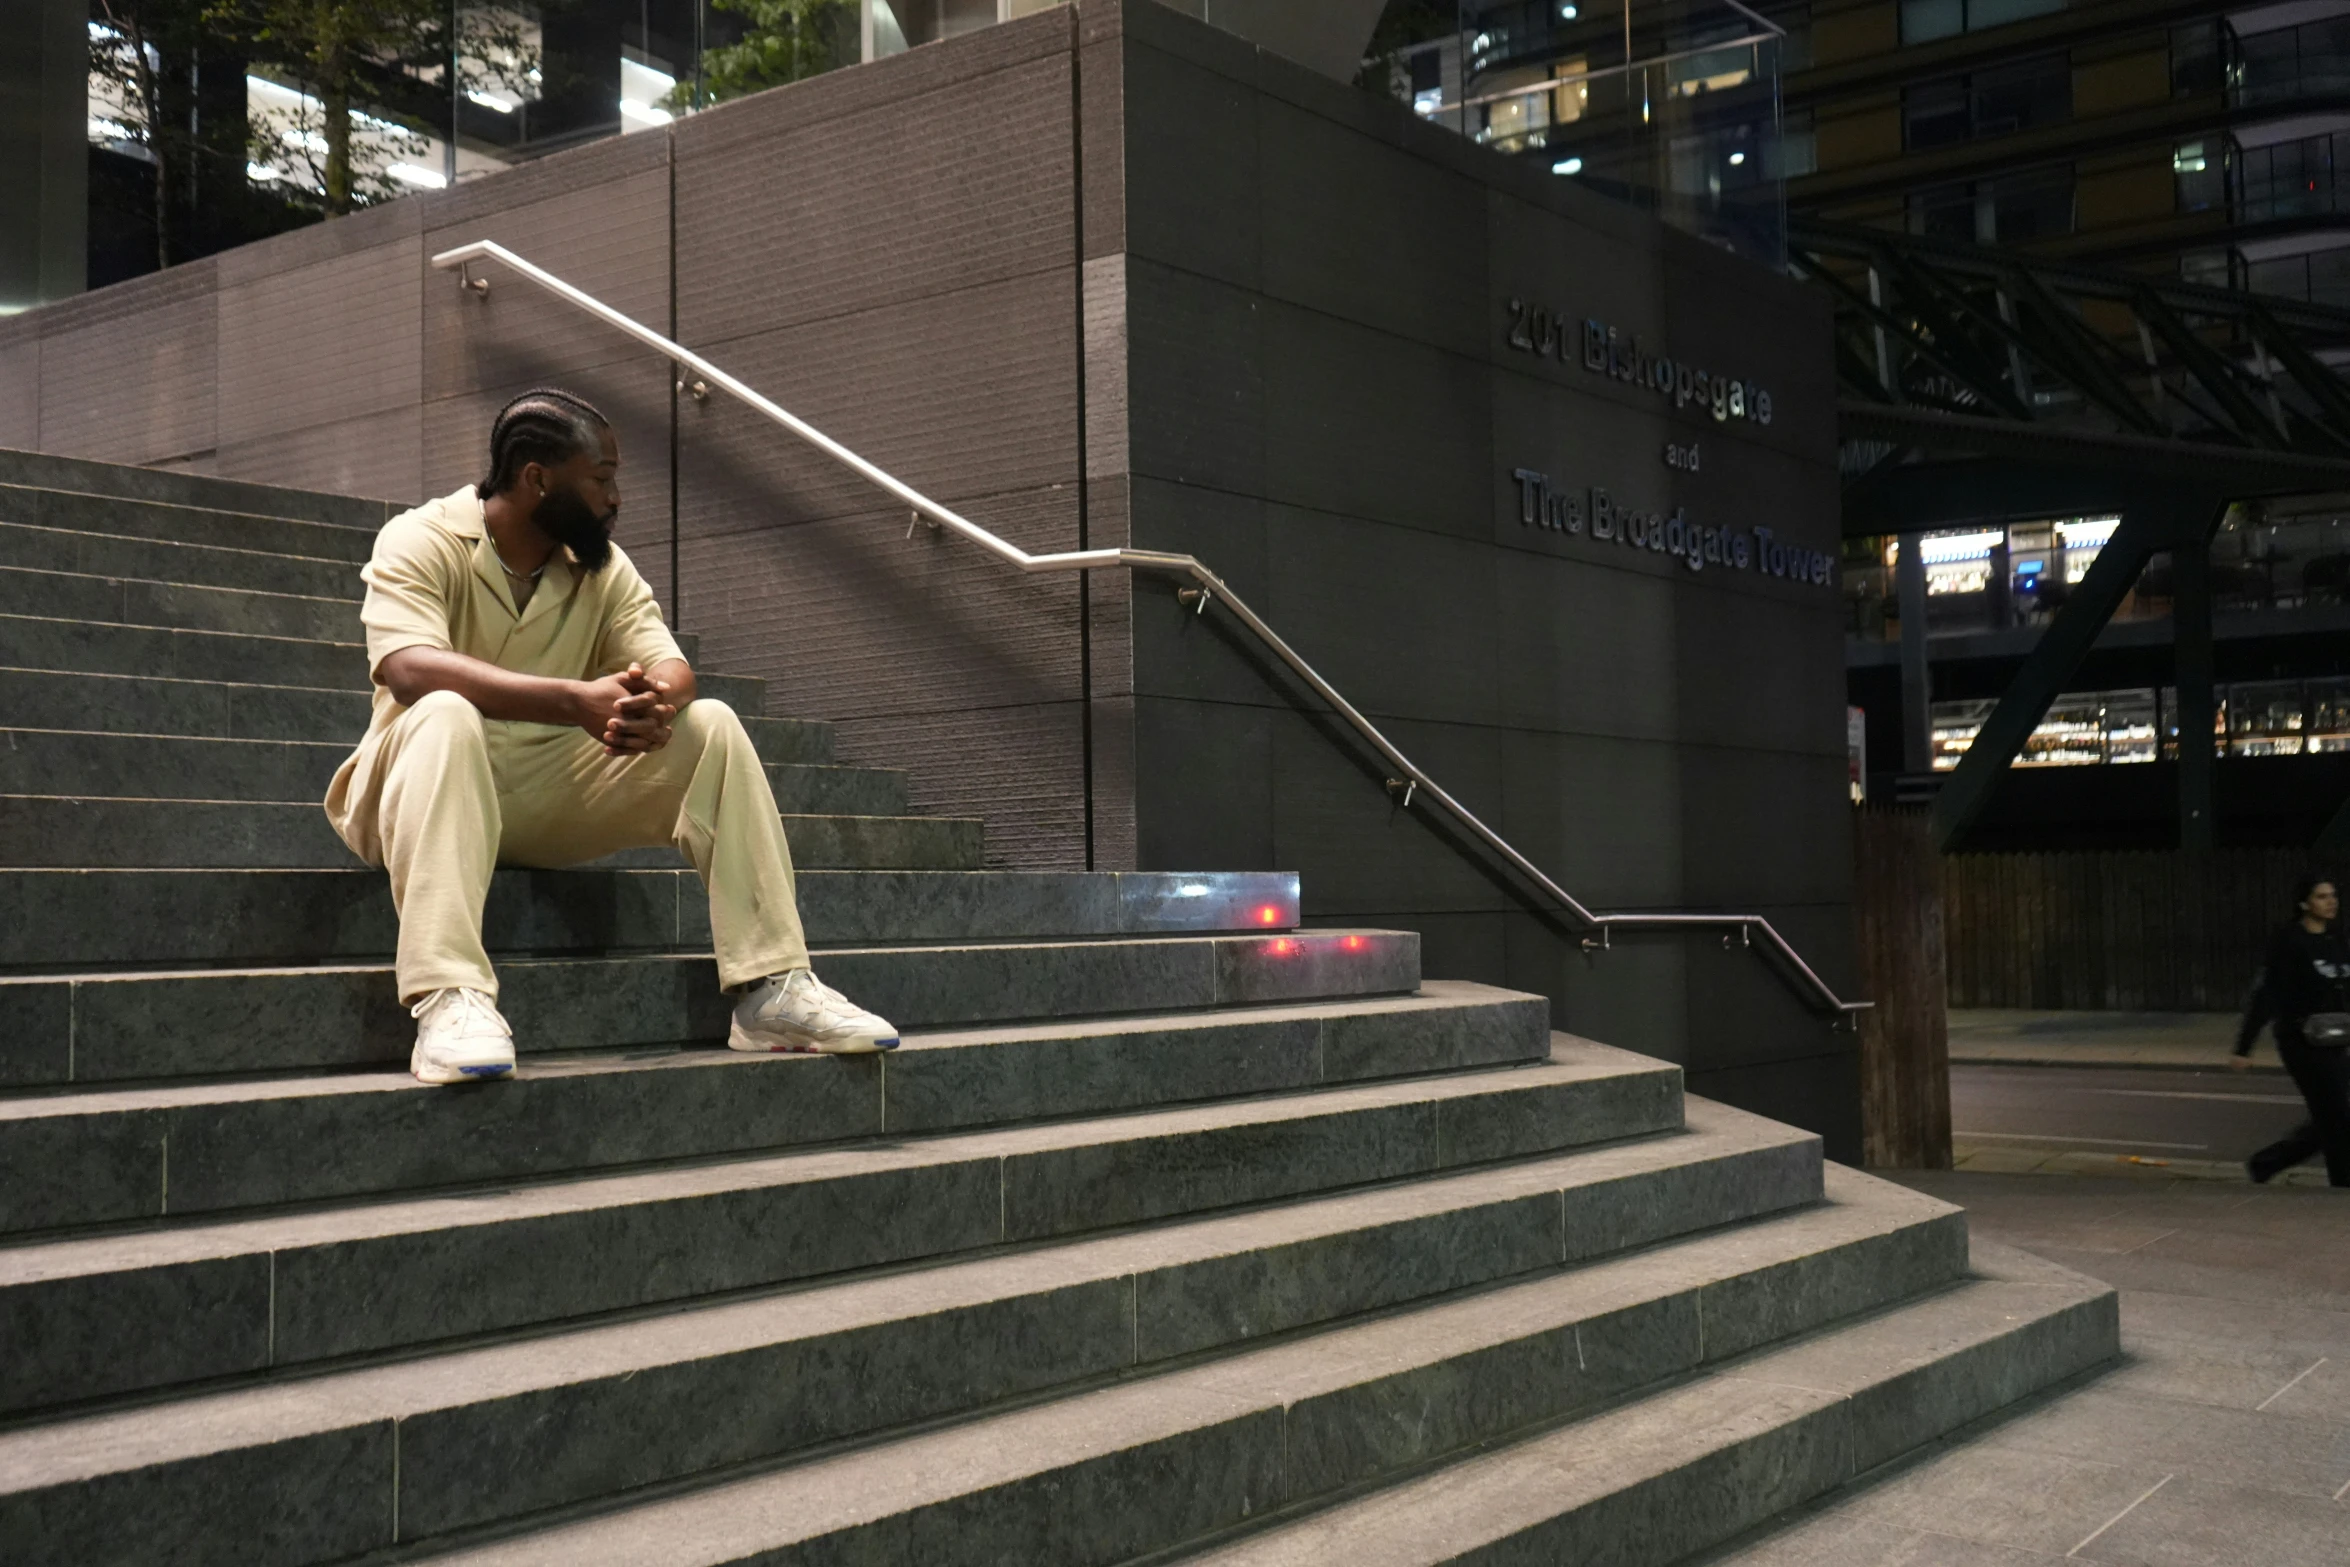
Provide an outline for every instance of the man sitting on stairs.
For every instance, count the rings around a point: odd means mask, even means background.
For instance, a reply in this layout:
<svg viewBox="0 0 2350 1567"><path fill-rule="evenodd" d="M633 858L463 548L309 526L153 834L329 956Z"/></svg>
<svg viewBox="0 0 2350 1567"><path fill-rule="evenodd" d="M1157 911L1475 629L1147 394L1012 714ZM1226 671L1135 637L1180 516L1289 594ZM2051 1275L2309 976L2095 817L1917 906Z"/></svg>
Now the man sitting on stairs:
<svg viewBox="0 0 2350 1567"><path fill-rule="evenodd" d="M370 730L333 779L324 804L336 831L363 860L387 868L399 921L397 983L418 1024L410 1071L433 1085L512 1075L516 1058L480 927L495 864L558 868L639 846L675 845L706 883L720 986L741 993L728 1036L734 1050L848 1053L894 1048L895 1029L815 980L798 916L789 851L763 766L740 720L723 702L695 697L695 679L644 580L610 538L619 505L616 434L594 407L563 391L540 389L514 399L492 423L488 478L388 521L373 547L362 614L375 689Z"/></svg>

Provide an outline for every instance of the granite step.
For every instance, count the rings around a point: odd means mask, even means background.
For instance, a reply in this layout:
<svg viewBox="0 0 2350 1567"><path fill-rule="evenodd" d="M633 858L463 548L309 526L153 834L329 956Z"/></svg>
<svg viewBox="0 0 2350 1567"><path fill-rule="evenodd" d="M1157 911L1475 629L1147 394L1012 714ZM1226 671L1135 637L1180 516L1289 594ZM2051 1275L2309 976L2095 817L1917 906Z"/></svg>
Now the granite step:
<svg viewBox="0 0 2350 1567"><path fill-rule="evenodd" d="M2030 1394L2109 1361L2119 1353L2117 1298L2111 1287L2008 1248L1977 1246L1971 1275L1947 1290L1747 1356L1675 1389L1181 1560L1207 1567L1410 1567L1447 1562L1605 1562L1662 1567L1714 1546ZM697 1549L663 1554L667 1562L716 1562L741 1559ZM452 1558L485 1564L540 1560L517 1551ZM567 1560L583 1564L610 1559L584 1549Z"/></svg>
<svg viewBox="0 0 2350 1567"><path fill-rule="evenodd" d="M0 1339L31 1348L0 1363L0 1414L354 1356L1004 1246L1026 1244L1441 1173L1680 1128L1678 1077L1647 1059L1611 1051L1603 1058L1347 1086L1092 1118L557 1179L443 1196L411 1196L263 1216L193 1221L0 1247ZM1782 1128L1756 1135L1817 1191L1817 1139ZM1559 1173L1495 1172L1557 1218ZM1703 1157L1703 1139L1675 1138L1646 1162Z"/></svg>
<svg viewBox="0 0 2350 1567"><path fill-rule="evenodd" d="M358 866L347 870L0 870L0 970L80 970L94 967L331 962L387 956L396 951L397 925L384 872ZM1297 924L1298 882L1293 873L932 872L911 871L812 871L797 879L799 909L809 940L820 947L905 942L972 942L1251 930L1281 932ZM485 943L493 954L706 950L710 937L705 893L691 870L508 870L495 873L485 912Z"/></svg>
<svg viewBox="0 0 2350 1567"><path fill-rule="evenodd" d="M30 526L360 564L370 558L378 525L353 526L151 500L134 500L62 490L0 485L0 520Z"/></svg>
<svg viewBox="0 0 2350 1567"><path fill-rule="evenodd" d="M1092 1021L906 1032L902 1049L870 1063L673 1048L531 1056L527 1070L492 1093L450 1093L421 1086L402 1071L168 1083L160 1086L0 1097L0 1232L16 1233L564 1174L594 1168L1090 1115L1389 1077L1541 1061L1552 1048L1545 999L1461 982L1429 982L1421 994ZM1651 1062L1649 1070L1664 1094L1678 1084L1674 1068ZM1562 1059L1599 1049L1561 1036Z"/></svg>
<svg viewBox="0 0 2350 1567"><path fill-rule="evenodd" d="M361 690L0 667L0 710L14 727L47 730L356 743L368 726L372 695ZM754 711L738 714L766 761L817 764L833 760L833 727L824 722L764 717Z"/></svg>
<svg viewBox="0 0 2350 1567"><path fill-rule="evenodd" d="M336 836L318 804L262 802L164 801L0 796L0 868L339 868L361 864ZM794 865L798 869L977 871L983 863L983 823L977 818L787 814L783 819ZM600 868L676 868L688 862L673 848L630 850L591 863Z"/></svg>
<svg viewBox="0 0 2350 1567"><path fill-rule="evenodd" d="M24 614L0 611L0 665L21 670L159 677L191 681L252 682L259 676L267 684L363 692L369 689L368 665L354 626L344 640L273 636L134 625L61 616L44 605Z"/></svg>
<svg viewBox="0 0 2350 1567"><path fill-rule="evenodd" d="M1418 937L1408 932L1319 931L1296 936L1228 935L818 949L815 966L826 980L907 1029L960 1027L1413 994L1419 987ZM384 965L119 973L0 979L11 1027L0 1038L0 1087L21 1088L391 1065L406 1061L415 1029ZM649 954L572 960L500 960L501 1003L525 1055L722 1041L730 1007L708 957Z"/></svg>
<svg viewBox="0 0 2350 1567"><path fill-rule="evenodd" d="M1697 1105L1710 1130L1559 1158L835 1283L326 1376L200 1396L136 1415L93 1415L0 1438L0 1526L16 1526L33 1562L132 1560L167 1536L183 1561L307 1562L435 1536L776 1457L944 1416L965 1423L867 1450L850 1505L912 1517L904 1483L946 1478L898 1456L948 1451L987 1470L1042 1460L1064 1504L1091 1515L1085 1460L1059 1465L1029 1437L1040 1430L1062 1450L1124 1423L1104 1410L1151 1404L1197 1416L1206 1388L1225 1390L1224 1407L1286 1389L1298 1452L1336 1468L1389 1466L1406 1442L1441 1443L1549 1402L1589 1401L1608 1387L1669 1374L1702 1355L1697 1325L1756 1303L1780 1332L1949 1271L1964 1253L1947 1208L1899 1191L1816 1207L1821 1171L1798 1150L1752 1134L1762 1123ZM739 1483L524 1538L539 1560L611 1560L581 1539L609 1529L628 1562L671 1561L742 1495ZM1062 1562L1115 1555L1061 1550L1073 1535L1009 1538L992 1497L972 1513L968 1541L906 1538L823 1560ZM1739 1242L1673 1240L1661 1226L1689 1216L1667 1192L1743 1176L1746 1213L1776 1214ZM1181 1462L1161 1463L1141 1516L1162 1522L1230 1468ZM797 1492L769 1521L805 1519L812 1470L839 1486L836 1460L748 1482ZM668 1509L685 1529L651 1545L646 1513ZM1648 1223L1611 1231L1609 1215L1643 1203ZM1002 1412L1005 1401L1075 1388L1038 1408ZM1393 1431L1404 1405L1448 1418ZM1666 1247L1622 1259L1632 1233ZM1452 1299L1398 1316L1391 1309L1450 1292Z"/></svg>
<svg viewBox="0 0 2350 1567"><path fill-rule="evenodd" d="M1914 1448L1993 1406L1970 1396L1969 1378L2027 1392L2112 1354L2111 1291L2084 1279L1967 1277L1904 1299L1899 1286L1930 1278L1951 1261L1932 1218L1912 1226L1904 1277L1868 1279L1893 1249L1800 1232L1837 1221L1806 1214L1755 1227L1829 1248L1817 1265L1798 1255L1754 1278L1703 1238L1559 1277L1093 1390L515 1535L511 1527L405 1557L455 1567L606 1567L655 1560L678 1567L859 1561L1108 1563L1133 1560L1391 1567L1438 1562L1667 1564L1721 1538L1730 1519L1768 1515L1849 1472L1877 1415L1888 1438ZM1806 1274L1853 1277L1883 1308L1855 1322L1801 1310L1783 1320L1802 1336L1723 1364L1690 1325L1747 1295L1766 1295ZM1409 1479L1427 1456L1508 1439L1512 1420L1549 1411L1550 1431ZM1238 1530L1353 1493L1310 1521L1203 1548L1193 1542ZM439 1520L403 1464L398 1530L421 1532ZM1946 1396L1915 1412L1899 1407L1924 1388ZM1529 1515L1547 1515L1551 1528L1510 1530Z"/></svg>
<svg viewBox="0 0 2350 1567"><path fill-rule="evenodd" d="M61 571L0 564L0 616L219 633L248 637L343 644L357 648L363 641L359 598ZM322 681L281 679L273 683L365 686L364 664L355 675ZM178 674L180 670L65 664L89 672ZM15 667L43 667L12 656L0 645L0 661ZM251 679L256 670L247 668L219 678ZM694 656L681 636L681 651Z"/></svg>
<svg viewBox="0 0 2350 1567"><path fill-rule="evenodd" d="M313 741L12 728L0 729L0 794L155 800L272 801L315 805L352 749L352 740ZM907 775L896 770L770 761L765 766L779 810L792 814L899 816L908 811Z"/></svg>
<svg viewBox="0 0 2350 1567"><path fill-rule="evenodd" d="M1107 1563L1148 1555L1277 1508L1377 1484L1444 1456L1603 1407L1609 1399L1691 1373L1747 1344L1827 1326L1842 1312L1898 1303L1949 1282L1964 1266L1964 1229L1949 1208L1850 1173L1831 1172L1828 1203L1728 1233L1698 1237L1258 1348L1238 1343L1213 1361L1129 1379L867 1448L470 1546L456 1542L409 1559L475 1564L901 1561ZM440 1468L402 1469L400 1531L424 1534L442 1519L421 1482ZM1544 1562L1623 1560L1609 1550ZM662 1536L683 1548L648 1550Z"/></svg>
<svg viewBox="0 0 2350 1567"><path fill-rule="evenodd" d="M0 615L53 618L163 628L226 632L250 636L357 643L363 639L357 600L286 594L0 566Z"/></svg>
<svg viewBox="0 0 2350 1567"><path fill-rule="evenodd" d="M331 741L352 745L368 726L371 698L365 690L0 667L0 710L12 726L23 729L268 740Z"/></svg>
<svg viewBox="0 0 2350 1567"><path fill-rule="evenodd" d="M364 693L370 688L364 650L356 643L137 626L30 615L0 614L0 666L23 671L249 684L262 677L262 684ZM765 682L761 679L696 671L701 694L726 701L745 717L765 712ZM693 638L679 635L691 659Z"/></svg>
<svg viewBox="0 0 2350 1567"><path fill-rule="evenodd" d="M365 595L359 566L345 559L319 559L207 544L196 544L0 521L0 567L97 577L356 601Z"/></svg>
<svg viewBox="0 0 2350 1567"><path fill-rule="evenodd" d="M0 448L0 485L75 493L115 500L143 501L324 523L373 531L390 517L414 504L299 490L207 476Z"/></svg>

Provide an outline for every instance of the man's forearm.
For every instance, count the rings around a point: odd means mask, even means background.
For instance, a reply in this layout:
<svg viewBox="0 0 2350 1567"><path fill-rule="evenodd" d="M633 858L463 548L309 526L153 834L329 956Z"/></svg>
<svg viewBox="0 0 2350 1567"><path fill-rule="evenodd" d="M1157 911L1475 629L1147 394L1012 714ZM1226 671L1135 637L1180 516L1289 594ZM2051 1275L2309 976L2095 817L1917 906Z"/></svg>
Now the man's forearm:
<svg viewBox="0 0 2350 1567"><path fill-rule="evenodd" d="M696 698L697 688L693 670L683 658L665 660L646 671L648 679L668 685L669 691L665 700L673 707L681 709Z"/></svg>
<svg viewBox="0 0 2350 1567"><path fill-rule="evenodd" d="M464 698L490 719L576 726L582 719L580 682L517 673L480 659L444 650L419 647L397 650L382 661L377 674L398 702L409 707L432 691L449 690Z"/></svg>

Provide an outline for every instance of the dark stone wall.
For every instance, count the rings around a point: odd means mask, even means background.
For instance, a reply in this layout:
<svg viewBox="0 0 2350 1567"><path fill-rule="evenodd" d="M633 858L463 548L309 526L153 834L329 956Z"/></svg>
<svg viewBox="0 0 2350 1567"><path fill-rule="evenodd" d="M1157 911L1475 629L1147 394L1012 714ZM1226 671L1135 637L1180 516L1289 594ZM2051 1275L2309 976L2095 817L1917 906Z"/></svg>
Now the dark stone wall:
<svg viewBox="0 0 2350 1567"><path fill-rule="evenodd" d="M1619 504L1831 553L1838 547L1833 388L1825 305L1795 285L1218 34L1139 7L1129 13L1124 61L1131 528L1136 546L1199 554L1429 774L1591 907L1616 910L1721 909L1764 912L1849 995L1853 972L1840 606L1834 584L1701 563L1522 522L1521 467L1582 498L1599 485ZM1425 933L1429 972L1549 993L1560 1025L1685 1063L1693 1089L1821 1130L1838 1156L1858 1156L1857 1075L1852 1042L1803 1009L1751 953L1722 951L1718 938L1629 940L1596 957L1428 805L1398 810L1382 786L1387 769L1213 610L1195 619L1147 583L1134 604L1135 812L1143 867L1293 867L1316 922L1402 925ZM1727 421L1584 368L1579 332L1563 361L1510 348L1511 299L1613 324L1643 346L1768 388L1773 422ZM1668 467L1666 447L1695 443L1697 471Z"/></svg>
<svg viewBox="0 0 2350 1567"><path fill-rule="evenodd" d="M476 478L490 410L522 388L555 381L599 401L623 434L624 542L715 666L772 680L775 710L836 720L850 757L913 769L918 807L986 817L992 864L1297 869L1311 918L1421 929L1431 972L1547 992L1562 1025L1686 1063L1692 1088L1823 1130L1840 1156L1857 1152L1855 1058L1752 957L1705 941L1628 942L1596 958L1424 807L1393 808L1375 759L1210 613L1186 616L1162 582L1019 575L937 532L732 402L677 397L666 363L516 280L472 298L427 259L466 240L493 238L687 343L850 446L1032 552L1131 543L1202 555L1437 779L1593 907L1761 910L1840 986L1851 983L1849 834L1843 800L1841 624L1834 591L1522 524L1518 466L1658 512L1834 548L1833 408L1824 309L1798 288L1156 5L1092 0L237 250L0 323L0 444L411 500ZM1505 341L1509 298L1611 322L1647 347L1769 386L1773 423L1725 422ZM1664 446L1695 440L1696 473L1665 467Z"/></svg>

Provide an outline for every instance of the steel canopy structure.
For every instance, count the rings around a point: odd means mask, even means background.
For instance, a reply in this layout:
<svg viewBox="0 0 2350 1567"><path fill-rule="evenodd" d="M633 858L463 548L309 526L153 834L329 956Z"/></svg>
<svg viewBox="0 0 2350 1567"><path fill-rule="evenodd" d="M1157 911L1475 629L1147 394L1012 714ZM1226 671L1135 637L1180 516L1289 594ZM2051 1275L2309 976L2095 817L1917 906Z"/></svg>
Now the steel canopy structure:
<svg viewBox="0 0 2350 1567"><path fill-rule="evenodd" d="M2005 772L2156 553L2171 556L2179 706L2179 841L2191 849L2212 845L2213 687L2209 545L2228 504L2258 498L2350 492L2350 392L2337 367L2350 364L2350 310L1807 218L1790 224L1790 268L1834 295L1845 536L1910 535L1959 525L2105 511L2122 519L2092 566L2040 637L1934 801L1934 832L1945 849L1961 844ZM1904 546L1899 563L1907 766L1922 771L1927 693L1922 552ZM2320 841L2350 836L2347 807Z"/></svg>

